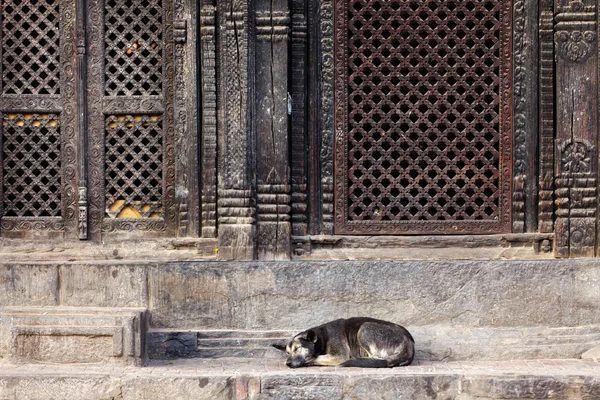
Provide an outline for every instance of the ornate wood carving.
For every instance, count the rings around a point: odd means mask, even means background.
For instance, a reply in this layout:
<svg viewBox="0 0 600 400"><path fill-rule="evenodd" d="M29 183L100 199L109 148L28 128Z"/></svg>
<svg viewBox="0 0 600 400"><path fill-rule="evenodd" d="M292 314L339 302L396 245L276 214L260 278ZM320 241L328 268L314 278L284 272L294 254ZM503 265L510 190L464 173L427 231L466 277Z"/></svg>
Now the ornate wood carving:
<svg viewBox="0 0 600 400"><path fill-rule="evenodd" d="M2 136L2 153L0 165L0 227L0 235L13 237L50 236L56 237L56 232L63 232L69 236L77 236L77 84L76 80L77 58L75 10L75 1L58 2L51 0L43 2L37 0L25 1L18 0L1 4L0 56L2 63L2 77L0 91L0 111L3 123ZM31 146L16 154L15 149L27 143ZM10 178L20 167L24 174ZM16 183L23 178L23 188Z"/></svg>
<svg viewBox="0 0 600 400"><path fill-rule="evenodd" d="M540 61L539 94L539 177L538 230L542 233L551 233L554 229L554 54L553 31L553 5L551 0L542 0L541 5L540 30Z"/></svg>
<svg viewBox="0 0 600 400"><path fill-rule="evenodd" d="M288 120L288 62L290 19L287 0L261 0L256 2L255 87L254 92L257 157L256 162L257 198L257 253L259 259L290 259L291 253L290 194Z"/></svg>
<svg viewBox="0 0 600 400"><path fill-rule="evenodd" d="M320 69L321 97L319 106L320 124L320 164L319 168L321 180L321 221L320 234L333 234L334 172L334 58L334 5L333 0L322 0L320 4L320 43L321 47L320 58Z"/></svg>
<svg viewBox="0 0 600 400"><path fill-rule="evenodd" d="M307 130L307 111L306 106L308 85L307 84L308 65L307 20L307 0L294 0L291 4L292 10L291 25L291 150L292 214L292 234L298 236L304 236L308 235L307 199L307 184L308 179L307 158L308 154L307 147L308 143L306 134Z"/></svg>
<svg viewBox="0 0 600 400"><path fill-rule="evenodd" d="M596 21L595 2L572 1L568 3L557 2L555 19L556 85L556 151L555 180L556 190L555 255L559 257L571 257L594 256L596 243L597 192L596 188L598 125L598 53L596 43Z"/></svg>
<svg viewBox="0 0 600 400"><path fill-rule="evenodd" d="M539 5L537 0L515 0L513 6L513 105L514 109L513 128L513 201L512 205L513 213L512 232L535 232L537 228L537 203L538 187L536 178L538 169L536 160L538 137L538 21Z"/></svg>
<svg viewBox="0 0 600 400"><path fill-rule="evenodd" d="M87 179L87 160L88 158L87 145L87 63L86 44L87 18L85 10L87 10L87 0L78 0L77 7L77 49L78 57L77 80L78 129L78 200L77 231L79 240L86 240L88 237L87 226L88 228Z"/></svg>
<svg viewBox="0 0 600 400"><path fill-rule="evenodd" d="M178 156L175 160L175 188L177 213L176 215L177 235L181 237L189 235L190 197L194 195L188 189L191 182L195 182L195 174L189 172L194 170L193 166L197 164L197 159L187 150L190 148L195 149L195 138L194 145L190 146L188 131L188 113L186 103L188 98L185 77L185 64L187 56L187 26L185 0L174 0L174 7L173 37L174 43L174 131L175 135L174 140L175 151Z"/></svg>
<svg viewBox="0 0 600 400"><path fill-rule="evenodd" d="M173 2L156 0L135 6L130 3L121 3L114 0L89 0L89 94L88 101L89 123L89 236L98 241L105 234L119 233L131 236L174 235L179 222L175 196L174 67ZM118 175L120 180L112 181Z"/></svg>
<svg viewBox="0 0 600 400"><path fill-rule="evenodd" d="M511 2L461 3L390 3L337 0L336 5L335 38L336 102L336 227L336 233L412 233L505 232L511 229L511 204L512 52ZM457 29L444 29L450 19Z"/></svg>
<svg viewBox="0 0 600 400"><path fill-rule="evenodd" d="M200 14L200 44L201 52L200 56L201 70L200 74L201 84L201 100L202 124L201 128L202 138L202 233L202 237L213 238L217 236L217 217L216 213L217 191L217 118L216 44L215 31L216 10L213 3L203 4Z"/></svg>

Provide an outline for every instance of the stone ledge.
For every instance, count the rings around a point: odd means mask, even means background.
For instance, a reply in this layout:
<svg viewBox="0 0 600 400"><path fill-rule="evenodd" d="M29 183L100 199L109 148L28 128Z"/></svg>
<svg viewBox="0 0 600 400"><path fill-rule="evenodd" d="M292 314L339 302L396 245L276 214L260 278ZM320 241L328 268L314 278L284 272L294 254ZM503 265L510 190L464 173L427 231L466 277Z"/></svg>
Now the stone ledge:
<svg viewBox="0 0 600 400"><path fill-rule="evenodd" d="M600 325L591 325L572 327L477 327L442 325L407 327L416 340L416 358L425 361L466 361L528 359L574 359L600 344ZM148 331L147 337L149 359L165 360L183 357L193 358L254 357L273 359L281 359L281 353L270 346L275 340L288 339L303 329L281 331L233 330L208 330L183 332L168 330Z"/></svg>
<svg viewBox="0 0 600 400"><path fill-rule="evenodd" d="M103 400L161 399L165 398L186 399L286 400L297 399L340 400L403 399L523 399L527 398L586 399L600 399L600 364L579 360L555 360L480 362L418 362L408 367L373 370L353 368L308 368L297 370L287 369L281 361L257 359L223 359L219 360L182 360L170 362L151 362L147 368L108 366L64 366L20 365L8 368L0 361L0 400L33 400L49 398Z"/></svg>
<svg viewBox="0 0 600 400"><path fill-rule="evenodd" d="M52 363L102 363L132 365L143 365L145 353L146 310L141 308L125 308L121 309L74 307L0 307L0 332L4 332L0 338L0 355L8 362L16 364L29 362Z"/></svg>

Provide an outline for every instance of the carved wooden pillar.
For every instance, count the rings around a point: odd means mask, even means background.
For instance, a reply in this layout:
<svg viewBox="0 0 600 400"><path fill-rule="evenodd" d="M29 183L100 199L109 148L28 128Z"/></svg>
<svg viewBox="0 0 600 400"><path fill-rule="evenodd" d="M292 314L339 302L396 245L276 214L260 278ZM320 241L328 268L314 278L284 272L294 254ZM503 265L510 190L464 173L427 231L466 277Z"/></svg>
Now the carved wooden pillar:
<svg viewBox="0 0 600 400"><path fill-rule="evenodd" d="M291 252L291 230L290 217L291 207L289 161L288 123L288 49L290 17L287 0L261 0L256 2L255 116L257 152L256 165L257 193L257 238L258 258L263 259L289 259Z"/></svg>
<svg viewBox="0 0 600 400"><path fill-rule="evenodd" d="M596 7L595 2L557 0L555 4L557 13L555 17L556 89L556 197L555 256L560 257L588 257L595 255L597 198L596 189L598 126L598 65L596 31Z"/></svg>
<svg viewBox="0 0 600 400"><path fill-rule="evenodd" d="M77 235L80 240L88 240L88 205L87 162L88 155L87 146L87 90L86 86L87 80L87 42L86 38L87 24L87 0L78 0L77 5L77 42L78 64L77 97L78 109L78 157L77 161L78 165L78 212Z"/></svg>
<svg viewBox="0 0 600 400"><path fill-rule="evenodd" d="M202 179L202 238L213 238L217 236L216 210L217 192L217 99L216 62L216 31L215 27L216 15L216 8L213 0L206 0L201 3L200 18L200 54L199 58L201 86L200 103L201 121L202 165L201 169Z"/></svg>
<svg viewBox="0 0 600 400"><path fill-rule="evenodd" d="M539 191L538 214L538 230L542 233L550 233L554 231L554 64L553 19L553 0L541 0L540 8L539 59L540 70L539 75L539 153Z"/></svg>
<svg viewBox="0 0 600 400"><path fill-rule="evenodd" d="M219 258L225 259L250 260L256 258L255 243L255 206L253 190L253 175L250 168L254 159L253 144L251 134L251 109L248 99L253 97L249 83L253 65L248 38L249 28L249 2L245 0L224 0L218 2L217 9L219 24L219 79L221 83L219 115L219 154L218 210L219 220L218 234L219 242Z"/></svg>
<svg viewBox="0 0 600 400"><path fill-rule="evenodd" d="M333 16L333 0L316 0L316 4L318 8L320 47L320 59L318 64L320 84L320 95L319 114L320 122L318 139L319 151L320 193L320 197L315 200L320 205L320 225L318 233L328 235L333 234L334 188L334 157L333 153L334 133L334 44L333 33L334 29Z"/></svg>
<svg viewBox="0 0 600 400"><path fill-rule="evenodd" d="M513 142L514 149L513 156L513 201L512 205L513 215L512 232L535 232L537 228L537 168L536 155L538 135L537 105L538 101L538 71L536 67L538 63L538 0L515 0L513 4L513 61L514 65L513 86L514 115Z"/></svg>
<svg viewBox="0 0 600 400"><path fill-rule="evenodd" d="M292 0L291 47L291 150L292 209L292 232L294 236L304 236L308 235L307 220L307 143L306 131L307 123L306 117L307 81L307 50L308 46L307 39L307 0ZM301 248L294 251L301 252Z"/></svg>
<svg viewBox="0 0 600 400"><path fill-rule="evenodd" d="M174 0L174 19L173 23L174 53L174 118L175 150L177 155L175 159L175 192L177 211L177 236L199 237L200 231L200 209L198 169L199 164L198 155L198 142L196 114L197 95L196 86L196 49L191 45L194 41L188 42L188 38L196 37L196 26L190 22L195 20L195 7L190 7L189 1L181 0Z"/></svg>

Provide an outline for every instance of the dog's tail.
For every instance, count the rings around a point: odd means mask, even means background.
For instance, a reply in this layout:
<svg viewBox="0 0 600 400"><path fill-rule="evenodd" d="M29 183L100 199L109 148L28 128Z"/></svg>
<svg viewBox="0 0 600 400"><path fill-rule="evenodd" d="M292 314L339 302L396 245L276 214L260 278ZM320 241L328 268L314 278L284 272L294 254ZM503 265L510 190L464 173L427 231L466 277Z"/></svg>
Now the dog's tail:
<svg viewBox="0 0 600 400"><path fill-rule="evenodd" d="M406 366L411 364L414 358L414 350L407 359L406 354L400 353L401 354L396 354L386 359L358 358L348 360L339 365L342 367L375 368L391 368L399 366Z"/></svg>
<svg viewBox="0 0 600 400"><path fill-rule="evenodd" d="M350 367L371 368L382 368L389 367L387 359L383 359L361 358L356 358L354 359L350 359L339 365L342 367Z"/></svg>

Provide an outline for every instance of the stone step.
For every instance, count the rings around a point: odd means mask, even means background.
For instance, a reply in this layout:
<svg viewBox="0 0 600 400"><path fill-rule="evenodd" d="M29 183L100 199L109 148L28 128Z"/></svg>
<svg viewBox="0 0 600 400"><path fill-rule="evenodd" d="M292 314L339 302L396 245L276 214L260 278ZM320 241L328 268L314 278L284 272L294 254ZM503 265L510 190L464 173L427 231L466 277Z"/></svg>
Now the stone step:
<svg viewBox="0 0 600 400"><path fill-rule="evenodd" d="M13 364L34 362L59 364L84 363L99 363L133 365L141 366L145 358L145 335L147 323L146 308L58 307L0 307L0 358Z"/></svg>
<svg viewBox="0 0 600 400"><path fill-rule="evenodd" d="M0 361L0 400L39 400L43 399L80 400L132 399L225 400L290 400L294 399L319 400L371 400L458 399L462 400L483 399L567 399L572 400L600 398L600 364L581 360L547 360L480 362L433 362L417 361L410 366L391 369L319 368L288 369L281 361L257 359L226 358L219 360L206 360L194 359L170 361L153 361L145 368L98 365L70 366L19 365L8 368Z"/></svg>
<svg viewBox="0 0 600 400"><path fill-rule="evenodd" d="M417 359L433 361L535 359L552 358L579 358L583 353L600 344L600 325L561 328L547 327L473 327L439 325L408 327L416 341ZM181 357L216 358L229 357L244 357L281 358L281 353L270 346L275 341L289 338L302 329L282 331L266 331L218 330L181 332L164 330L147 332L148 353L151 359L171 359Z"/></svg>

